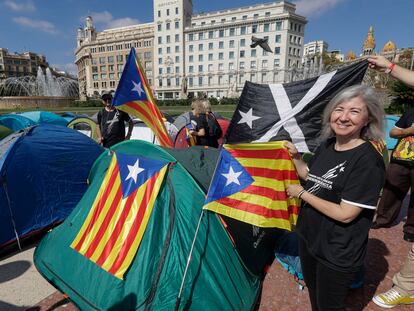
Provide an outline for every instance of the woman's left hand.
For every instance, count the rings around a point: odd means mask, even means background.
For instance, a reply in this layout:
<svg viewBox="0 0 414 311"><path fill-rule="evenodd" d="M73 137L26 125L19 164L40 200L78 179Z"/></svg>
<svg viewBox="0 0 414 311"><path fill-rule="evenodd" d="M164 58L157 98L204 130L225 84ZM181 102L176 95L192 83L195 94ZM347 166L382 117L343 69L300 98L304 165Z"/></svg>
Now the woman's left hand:
<svg viewBox="0 0 414 311"><path fill-rule="evenodd" d="M293 184L288 186L286 192L289 198L298 197L298 194L304 189L301 185L297 184Z"/></svg>

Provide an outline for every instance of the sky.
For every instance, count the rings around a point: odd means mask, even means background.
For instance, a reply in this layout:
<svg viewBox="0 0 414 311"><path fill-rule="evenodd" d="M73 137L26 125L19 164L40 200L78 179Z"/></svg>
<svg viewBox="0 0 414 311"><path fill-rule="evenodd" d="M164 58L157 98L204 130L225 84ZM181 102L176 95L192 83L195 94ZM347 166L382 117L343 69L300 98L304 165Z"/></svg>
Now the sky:
<svg viewBox="0 0 414 311"><path fill-rule="evenodd" d="M153 22L153 0L121 0L117 1L109 0L0 0L0 47L8 49L10 53L29 51L45 55L49 65L76 74L76 67L74 63L74 51L76 47L76 29L84 26L85 16L91 15L98 31L111 28L149 22ZM360 54L369 27L373 26L377 46L375 50L380 50L387 41L391 40L399 47L414 47L414 0L289 0L297 5L297 13L305 16L308 22L305 28L305 43L315 40L325 40L329 45L329 50L340 50L345 54L350 50ZM208 12L273 1L241 0L224 1L219 0L193 0L193 13Z"/></svg>

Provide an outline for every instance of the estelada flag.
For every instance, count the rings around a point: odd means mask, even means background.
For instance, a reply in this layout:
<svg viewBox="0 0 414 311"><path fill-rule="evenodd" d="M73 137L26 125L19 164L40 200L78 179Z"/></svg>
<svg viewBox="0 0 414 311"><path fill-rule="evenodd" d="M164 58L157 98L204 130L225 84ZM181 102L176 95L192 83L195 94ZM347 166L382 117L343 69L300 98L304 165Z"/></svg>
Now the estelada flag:
<svg viewBox="0 0 414 311"><path fill-rule="evenodd" d="M110 165L89 213L79 232L70 246L106 271L118 278L122 279L136 254L143 236L157 196L167 170L169 162L162 161L118 153L114 153Z"/></svg>
<svg viewBox="0 0 414 311"><path fill-rule="evenodd" d="M292 226L296 224L299 208L299 200L295 198L287 198L286 187L290 184L299 184L298 176L291 158L282 140L273 142L248 144L223 145L218 162L207 197L204 208L235 219L260 227L285 229L292 230Z"/></svg>
<svg viewBox="0 0 414 311"><path fill-rule="evenodd" d="M131 47L131 49L114 96L113 105L119 109L124 111L131 115L136 116L142 120L145 124L153 130L161 146L168 147L172 147L173 145L167 130L163 121L163 116L159 110L153 97L143 69L139 61L136 56L135 49Z"/></svg>

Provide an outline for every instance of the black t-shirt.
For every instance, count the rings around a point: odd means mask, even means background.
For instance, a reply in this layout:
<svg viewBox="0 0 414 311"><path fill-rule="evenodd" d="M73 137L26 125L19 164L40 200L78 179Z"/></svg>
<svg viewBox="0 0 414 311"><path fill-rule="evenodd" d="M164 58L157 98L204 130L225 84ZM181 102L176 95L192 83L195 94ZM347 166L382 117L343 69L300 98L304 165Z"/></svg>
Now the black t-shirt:
<svg viewBox="0 0 414 311"><path fill-rule="evenodd" d="M125 122L129 122L131 120L130 116L126 113L122 111L115 109L111 111L107 111L105 108L98 112L98 117L97 117L103 139L103 146L108 148L120 142L125 140Z"/></svg>
<svg viewBox="0 0 414 311"><path fill-rule="evenodd" d="M325 200L338 204L342 201L358 206L363 210L351 223L343 223L335 220L319 212L310 205L304 202L299 215L297 227L298 233L305 242L310 253L323 264L337 271L350 272L356 271L362 266L366 252L369 231L381 189L385 179L385 167L382 157L368 141L350 150L344 151L334 151L335 138L321 144L317 150L309 165L310 169L305 189L309 192Z"/></svg>
<svg viewBox="0 0 414 311"><path fill-rule="evenodd" d="M207 121L205 115L201 115L199 116L191 115L190 118L193 129L193 130L198 131L201 129L204 129L207 135L208 127ZM205 136L196 136L196 139L197 145L206 146L208 145L208 142Z"/></svg>
<svg viewBox="0 0 414 311"><path fill-rule="evenodd" d="M211 147L218 148L219 145L218 140L222 135L222 131L220 126L216 118L213 113L209 113L211 114L206 115L207 124L206 135L207 145Z"/></svg>
<svg viewBox="0 0 414 311"><path fill-rule="evenodd" d="M395 124L395 127L402 129L408 128L412 126L414 123L414 107L405 112Z"/></svg>

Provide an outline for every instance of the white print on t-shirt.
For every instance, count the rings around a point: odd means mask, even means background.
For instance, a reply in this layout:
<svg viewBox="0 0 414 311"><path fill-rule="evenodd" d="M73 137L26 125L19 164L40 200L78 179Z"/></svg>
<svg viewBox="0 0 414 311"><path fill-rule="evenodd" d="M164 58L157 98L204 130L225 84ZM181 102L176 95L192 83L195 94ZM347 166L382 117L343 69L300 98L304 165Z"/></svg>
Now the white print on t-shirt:
<svg viewBox="0 0 414 311"><path fill-rule="evenodd" d="M112 130L112 128L114 124L115 123L119 121L119 113L117 110L112 120L107 120L106 123L109 124L107 128L107 134L110 134Z"/></svg>
<svg viewBox="0 0 414 311"><path fill-rule="evenodd" d="M333 168L329 170L323 175L321 176L322 177L311 174L308 175L308 179L313 182L315 183L311 188L307 190L309 192L314 194L318 193L321 188L326 188L324 189L332 190L333 179L335 179L340 173L344 172L345 168L346 161L344 162L339 164Z"/></svg>

